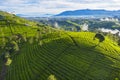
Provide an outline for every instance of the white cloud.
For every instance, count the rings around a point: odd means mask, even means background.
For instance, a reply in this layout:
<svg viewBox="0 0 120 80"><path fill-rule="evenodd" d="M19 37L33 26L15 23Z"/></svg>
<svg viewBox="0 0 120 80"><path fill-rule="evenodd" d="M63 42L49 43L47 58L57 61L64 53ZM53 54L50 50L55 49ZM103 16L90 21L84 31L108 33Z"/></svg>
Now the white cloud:
<svg viewBox="0 0 120 80"><path fill-rule="evenodd" d="M7 5L16 4L14 5L24 3L24 0L5 0L0 2L2 3L0 4Z"/></svg>
<svg viewBox="0 0 120 80"><path fill-rule="evenodd" d="M119 30L115 29L115 30L102 28L97 29L103 32L109 33L109 32L113 34L115 34L119 32L120 32Z"/></svg>
<svg viewBox="0 0 120 80"><path fill-rule="evenodd" d="M1 10L12 11L10 12L15 11L17 13L23 14L22 13L26 14L30 13L29 14L33 13L48 14L46 13L51 14L56 14L66 10L70 10L83 9L87 9L85 8L92 9L101 9L116 10L120 9L120 0L103 0L105 1L101 0L3 0L5 1L1 0L0 3L0 8Z"/></svg>

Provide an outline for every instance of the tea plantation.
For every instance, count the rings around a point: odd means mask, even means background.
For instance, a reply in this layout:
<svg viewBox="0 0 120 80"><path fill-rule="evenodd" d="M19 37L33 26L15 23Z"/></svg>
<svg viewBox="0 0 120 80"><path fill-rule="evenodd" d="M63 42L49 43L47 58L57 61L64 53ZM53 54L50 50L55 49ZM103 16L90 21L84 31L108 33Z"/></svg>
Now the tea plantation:
<svg viewBox="0 0 120 80"><path fill-rule="evenodd" d="M9 22L18 20L19 24L16 22L11 23L7 23L3 21L4 24L0 23L0 80L119 80L120 78L120 47L114 42L107 37L106 36L104 41L99 43L99 39L96 38L95 40L93 39L95 35L95 33L91 32L68 32L51 28L49 27L44 27L40 25L38 26L36 22L33 22L16 17L13 20L10 15L10 17L6 19L10 18ZM32 26L24 25L19 25L24 23L22 22L25 21ZM11 25L6 25L9 24Z"/></svg>

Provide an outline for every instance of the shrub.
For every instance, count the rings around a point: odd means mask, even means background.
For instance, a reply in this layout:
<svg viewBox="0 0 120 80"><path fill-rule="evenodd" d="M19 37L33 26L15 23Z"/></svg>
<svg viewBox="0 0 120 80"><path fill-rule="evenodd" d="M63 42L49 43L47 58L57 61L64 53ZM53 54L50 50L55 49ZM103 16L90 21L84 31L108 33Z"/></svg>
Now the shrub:
<svg viewBox="0 0 120 80"><path fill-rule="evenodd" d="M14 41L11 42L11 43L13 46L13 50L15 51L19 51L19 47L17 43Z"/></svg>
<svg viewBox="0 0 120 80"><path fill-rule="evenodd" d="M9 58L7 58L7 60L5 64L7 66L9 66L12 62L13 61Z"/></svg>
<svg viewBox="0 0 120 80"><path fill-rule="evenodd" d="M14 52L15 51L19 51L19 47L17 43L18 42L12 41L8 42L6 44L5 50L9 52L10 53Z"/></svg>
<svg viewBox="0 0 120 80"><path fill-rule="evenodd" d="M9 52L6 52L5 54L5 58L9 58L10 56Z"/></svg>
<svg viewBox="0 0 120 80"><path fill-rule="evenodd" d="M48 78L48 80L57 80L55 76L51 74Z"/></svg>
<svg viewBox="0 0 120 80"><path fill-rule="evenodd" d="M34 41L34 38L32 37L29 38L29 42L31 45Z"/></svg>
<svg viewBox="0 0 120 80"><path fill-rule="evenodd" d="M39 44L41 47L43 44L43 43L40 39Z"/></svg>
<svg viewBox="0 0 120 80"><path fill-rule="evenodd" d="M120 38L118 41L118 45L120 46Z"/></svg>
<svg viewBox="0 0 120 80"><path fill-rule="evenodd" d="M105 39L105 38L102 34L98 33L97 33L94 38L95 41L95 38L99 39L99 42L103 42Z"/></svg>

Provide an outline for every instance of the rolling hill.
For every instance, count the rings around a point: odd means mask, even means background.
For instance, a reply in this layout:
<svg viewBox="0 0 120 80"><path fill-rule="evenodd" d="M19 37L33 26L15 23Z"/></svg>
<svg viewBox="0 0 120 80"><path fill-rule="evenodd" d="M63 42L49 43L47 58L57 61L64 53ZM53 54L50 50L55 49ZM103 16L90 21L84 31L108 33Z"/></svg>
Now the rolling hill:
<svg viewBox="0 0 120 80"><path fill-rule="evenodd" d="M77 10L69 11L65 11L59 14L55 15L56 16L102 16L100 17L104 16L108 16L106 17L113 16L119 16L120 14L120 10L113 11L105 10L96 10L98 9L94 10L88 9L85 9L81 10Z"/></svg>
<svg viewBox="0 0 120 80"><path fill-rule="evenodd" d="M0 26L1 30L0 35L1 36L0 41L0 80L115 80L120 79L120 48L116 43L112 41L106 36L104 41L99 44L98 45L99 41L98 39L93 40L95 33L91 32L68 32L55 29L51 29L47 27L38 26L34 26L37 23L26 20L30 25L30 23L34 25L30 26L14 25L18 23L16 22L15 22L11 25L7 26L7 24L4 24L4 26ZM18 17L17 18L17 19L21 25L23 22L18 20L23 19ZM27 36L22 33L27 32ZM9 19L11 21L16 19ZM12 35L11 32L11 28L12 30ZM20 36L18 36L18 32Z"/></svg>

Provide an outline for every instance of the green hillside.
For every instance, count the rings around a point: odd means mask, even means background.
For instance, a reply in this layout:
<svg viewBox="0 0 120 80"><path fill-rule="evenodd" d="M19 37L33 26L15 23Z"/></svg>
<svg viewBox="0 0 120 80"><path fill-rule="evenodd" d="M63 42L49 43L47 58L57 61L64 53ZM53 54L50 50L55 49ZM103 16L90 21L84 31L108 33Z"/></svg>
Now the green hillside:
<svg viewBox="0 0 120 80"><path fill-rule="evenodd" d="M18 19L18 22L10 23L10 25L7 25L7 23L3 24L0 21L0 30L1 28L0 35L0 80L119 80L120 78L120 48L116 43L112 41L107 37L105 37L105 41L104 41L99 44L99 40L97 39L93 40L95 33L89 32L67 32L42 26L37 24L36 22L32 22L18 17L16 15L15 19L11 19L7 18L7 20L13 21L13 20L17 21ZM33 26L24 25L23 26L24 22L24 21ZM6 13L6 14L11 16L11 15Z"/></svg>

